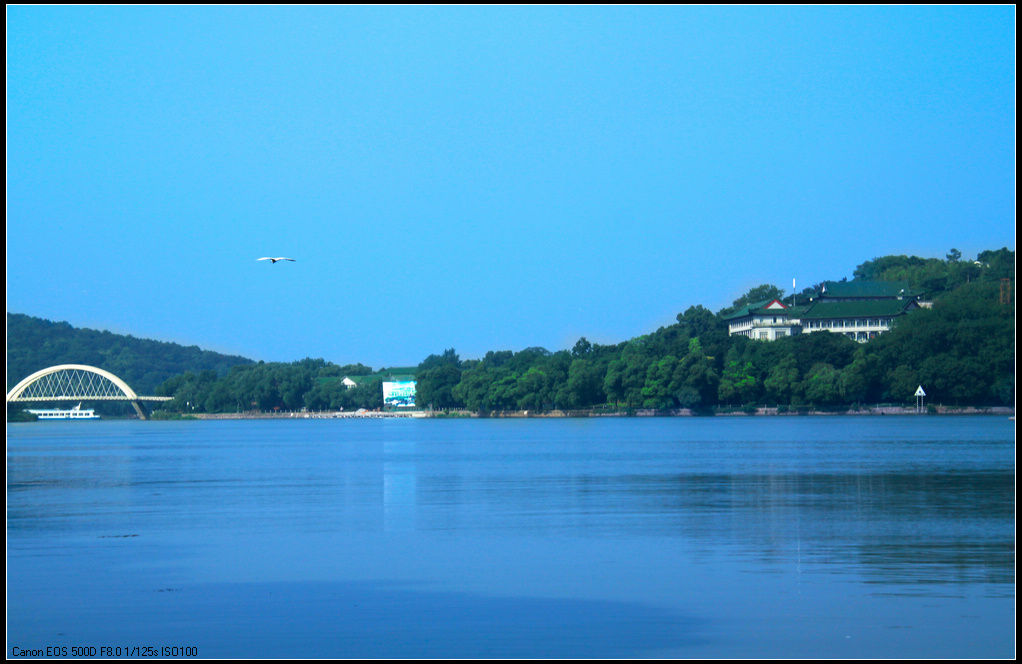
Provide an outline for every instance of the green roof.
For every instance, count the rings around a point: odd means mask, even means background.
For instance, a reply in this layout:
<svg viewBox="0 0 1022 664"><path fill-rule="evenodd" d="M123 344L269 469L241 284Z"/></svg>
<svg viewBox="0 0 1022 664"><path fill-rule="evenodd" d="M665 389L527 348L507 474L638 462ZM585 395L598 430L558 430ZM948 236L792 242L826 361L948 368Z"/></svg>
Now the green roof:
<svg viewBox="0 0 1022 664"><path fill-rule="evenodd" d="M766 300L747 304L736 312L723 316L722 320L729 320L759 313L790 316L791 311L789 308L779 309L766 309L765 307L776 300L779 301L779 298L773 298Z"/></svg>
<svg viewBox="0 0 1022 664"><path fill-rule="evenodd" d="M884 300L850 301L840 302L815 302L801 315L801 319L825 319L870 317L899 315L905 312L906 308L914 304L913 300L888 299Z"/></svg>
<svg viewBox="0 0 1022 664"><path fill-rule="evenodd" d="M838 282L828 281L824 282L818 297L833 298L882 298L913 297L921 293L912 290L906 281L889 282L858 280L847 282Z"/></svg>

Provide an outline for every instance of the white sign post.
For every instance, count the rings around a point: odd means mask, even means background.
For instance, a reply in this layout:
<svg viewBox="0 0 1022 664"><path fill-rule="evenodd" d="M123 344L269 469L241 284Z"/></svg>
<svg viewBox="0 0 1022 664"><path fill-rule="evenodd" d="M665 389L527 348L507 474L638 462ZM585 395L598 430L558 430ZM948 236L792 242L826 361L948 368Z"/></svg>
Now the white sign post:
<svg viewBox="0 0 1022 664"><path fill-rule="evenodd" d="M926 395L921 385L920 385L915 393L916 401L916 407L917 413L922 413L924 406L924 399Z"/></svg>

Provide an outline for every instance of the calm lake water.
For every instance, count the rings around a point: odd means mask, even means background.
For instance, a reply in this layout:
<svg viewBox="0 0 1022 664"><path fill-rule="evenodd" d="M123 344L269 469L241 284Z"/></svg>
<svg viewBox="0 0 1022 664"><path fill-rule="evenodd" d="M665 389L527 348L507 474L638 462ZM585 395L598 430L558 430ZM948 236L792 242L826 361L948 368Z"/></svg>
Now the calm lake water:
<svg viewBox="0 0 1022 664"><path fill-rule="evenodd" d="M195 648L199 657L556 657L1013 658L1015 653L1015 432L1008 418L927 416L518 420L330 420L155 422L117 421L14 424L7 425L7 652L52 648L122 648Z"/></svg>

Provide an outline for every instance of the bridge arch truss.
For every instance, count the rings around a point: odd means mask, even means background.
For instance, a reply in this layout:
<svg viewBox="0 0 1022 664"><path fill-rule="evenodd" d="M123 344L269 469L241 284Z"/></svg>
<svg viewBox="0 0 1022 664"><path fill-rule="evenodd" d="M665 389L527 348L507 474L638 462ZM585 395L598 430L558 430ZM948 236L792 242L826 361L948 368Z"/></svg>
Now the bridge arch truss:
<svg viewBox="0 0 1022 664"><path fill-rule="evenodd" d="M130 401L141 419L147 419L147 413L142 401L168 401L171 397L138 396L125 382L115 375L102 369L86 365L67 364L50 367L36 372L21 381L7 393L7 402L90 401Z"/></svg>

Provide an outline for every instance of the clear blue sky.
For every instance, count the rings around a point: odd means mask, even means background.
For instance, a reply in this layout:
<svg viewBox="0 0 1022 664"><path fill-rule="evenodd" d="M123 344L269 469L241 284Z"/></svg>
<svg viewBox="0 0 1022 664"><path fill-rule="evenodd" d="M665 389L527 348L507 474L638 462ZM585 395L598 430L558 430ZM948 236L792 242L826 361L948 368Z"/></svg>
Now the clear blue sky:
<svg viewBox="0 0 1022 664"><path fill-rule="evenodd" d="M16 6L7 8L7 311L273 361L311 357L381 366L411 365L453 346L464 360L502 349L570 348L580 336L610 344L655 330L695 303L717 311L755 285L769 282L785 289L848 276L863 261L890 253L942 258L954 246L968 258L985 249L1015 246L1015 7L126 7ZM255 262L261 256L293 256L295 263Z"/></svg>

